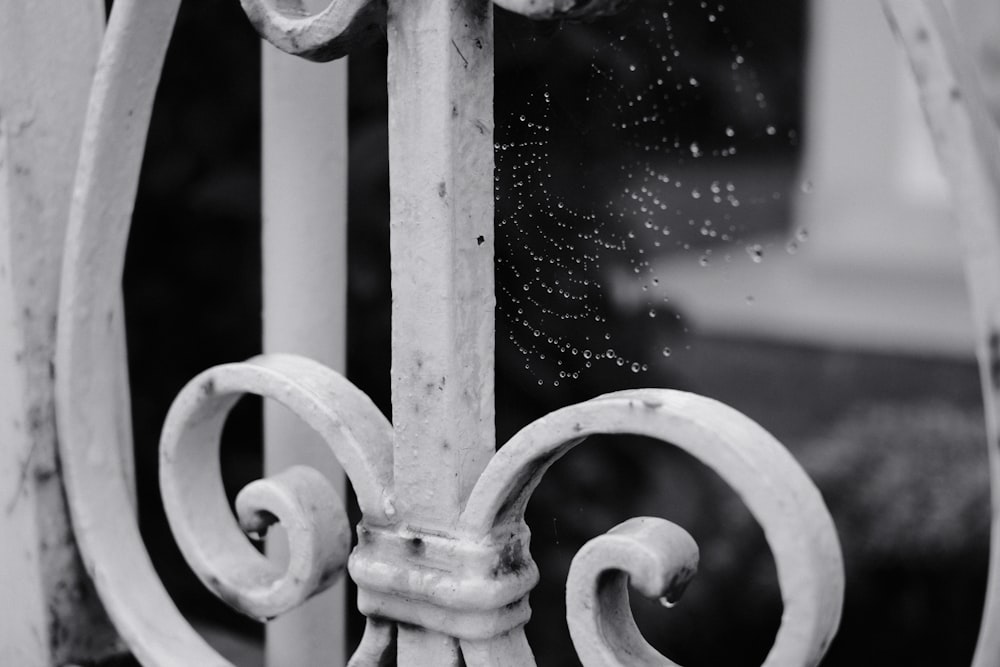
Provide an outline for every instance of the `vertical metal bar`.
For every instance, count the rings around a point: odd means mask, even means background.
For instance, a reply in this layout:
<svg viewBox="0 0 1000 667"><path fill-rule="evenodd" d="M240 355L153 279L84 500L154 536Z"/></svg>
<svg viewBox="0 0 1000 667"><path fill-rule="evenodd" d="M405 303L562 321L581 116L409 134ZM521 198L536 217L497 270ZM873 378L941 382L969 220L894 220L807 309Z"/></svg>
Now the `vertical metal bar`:
<svg viewBox="0 0 1000 667"><path fill-rule="evenodd" d="M306 355L340 372L344 371L346 330L347 78L346 59L320 65L287 55L264 43L262 56L263 134L262 180L263 216L263 346L265 352L291 352ZM267 628L266 664L284 667L341 664L345 661L346 584L340 582L299 608L270 623ZM344 493L344 474L319 436L282 407L269 403L265 408L265 474L274 474L296 463L309 465L323 472ZM269 553L273 555L285 545L269 543Z"/></svg>
<svg viewBox="0 0 1000 667"><path fill-rule="evenodd" d="M391 0L389 4L389 128L393 346L392 391L397 499L413 521L422 525L451 525L475 480L494 451L493 364L494 351L493 236L492 5L486 0Z"/></svg>
<svg viewBox="0 0 1000 667"><path fill-rule="evenodd" d="M7 2L0 4L0 532L7 537L0 544L0 590L10 603L0 607L0 664L31 666L95 661L119 650L118 643L80 562L69 522L56 450L53 370L60 269L64 236L85 111L104 26L104 7L101 1L43 0L31 3ZM124 339L120 304L112 331L119 361L124 361ZM120 372L114 392L103 400L128 403L127 385ZM123 458L126 470L131 470L131 426L124 422Z"/></svg>
<svg viewBox="0 0 1000 667"><path fill-rule="evenodd" d="M493 391L494 335L493 248L493 75L492 6L489 0L389 0L388 8L390 207L392 290L392 397L396 502L412 526L427 530L452 527L476 479L495 450ZM454 665L460 661L456 642L430 632L401 628L398 637L398 664Z"/></svg>

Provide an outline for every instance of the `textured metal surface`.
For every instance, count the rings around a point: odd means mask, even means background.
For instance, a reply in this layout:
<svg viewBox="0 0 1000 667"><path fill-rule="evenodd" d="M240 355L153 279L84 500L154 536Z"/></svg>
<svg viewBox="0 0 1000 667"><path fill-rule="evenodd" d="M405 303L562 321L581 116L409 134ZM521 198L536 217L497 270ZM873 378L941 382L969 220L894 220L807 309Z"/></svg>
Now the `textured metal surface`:
<svg viewBox="0 0 1000 667"><path fill-rule="evenodd" d="M0 590L8 603L0 606L0 664L30 667L100 659L121 649L82 566L73 538L58 464L53 368L61 254L88 93L104 28L104 6L99 0L42 0L30 3L0 2L0 530L5 537L0 545ZM115 301L116 325L110 332L118 381L106 398L127 403L128 395L124 375L124 336L119 302ZM131 443L117 452L125 457L123 475L131 475ZM118 511L128 514L135 505L127 500Z"/></svg>
<svg viewBox="0 0 1000 667"><path fill-rule="evenodd" d="M786 450L760 426L733 409L705 397L669 390L645 389L610 394L558 410L525 427L500 449L476 485L461 519L461 529L476 534L505 532L522 522L525 506L543 474L553 463L588 436L599 433L637 434L655 438L677 445L719 474L740 496L761 525L775 558L784 604L783 621L765 666L817 665L838 627L843 597L843 567L834 525L816 488ZM602 617L631 619L621 595L602 596L593 589L602 570L630 572L630 559L625 559L616 568L608 558L612 541L606 536L584 548L574 562L573 590L567 592L570 626L582 661L588 665L628 664L627 656L637 651L650 656L645 664L666 664L643 643L635 644L638 634L631 630L592 636L584 629L622 626L602 622ZM640 581L649 581L666 571L687 572L693 559L690 550L671 548L663 556L675 555L676 561L645 561L631 573ZM677 531L660 527L647 531L630 531L630 538L647 550L656 544L675 545ZM673 595L669 586L654 592L656 597ZM584 592L575 588L580 583L589 586Z"/></svg>
<svg viewBox="0 0 1000 667"><path fill-rule="evenodd" d="M60 452L75 535L86 566L115 627L139 660L148 665L227 665L190 627L162 587L146 552L133 514L122 510L131 503L125 467L117 451L131 447L131 433L123 427L129 404L112 400L119 367L111 333L121 324L115 321L127 237L154 93L179 2L175 1L152 2L117 0L110 18L91 93L69 219L60 293L56 369L56 399Z"/></svg>
<svg viewBox="0 0 1000 667"><path fill-rule="evenodd" d="M197 376L180 392L167 415L161 440L160 477L165 509L180 548L202 582L229 605L259 620L268 620L291 609L331 584L345 566L350 545L350 527L338 494L324 475L309 467L295 466L246 486L236 498L237 524L226 502L219 465L219 440L228 412L243 394L252 393L280 402L318 433L353 481L361 509L371 520L384 522L385 492L391 468L391 427L371 401L338 374L308 359L287 355L268 355L239 364L217 366ZM276 522L286 530L289 549L288 565L282 569L248 543L245 533L262 535Z"/></svg>
<svg viewBox="0 0 1000 667"><path fill-rule="evenodd" d="M243 393L258 394L284 405L324 441L354 486L363 515L357 547L348 560L368 627L351 665L533 665L523 628L530 615L527 595L538 579L522 514L533 490L549 465L591 433L627 433L651 436L676 444L712 467L741 495L762 526L775 555L786 613L767 665L814 665L824 653L839 619L843 582L837 537L819 494L787 452L765 431L742 415L709 399L661 389L611 394L558 411L529 425L494 455L493 400L493 232L492 5L485 0L392 0L388 6L393 317L392 426L350 382L317 362L293 355L271 354L206 370L182 390L168 414L161 442L161 486L171 527L186 558L206 586L238 610L266 621L327 587L344 566L349 532L337 494L322 474L295 466L250 484L237 497L235 518L225 503L216 451L227 413ZM122 409L103 400L113 371L107 333L120 276L145 132L176 4L117 0L88 118L65 259L58 358L58 401L69 492L78 539L108 612L140 660L149 665L225 664L182 619L154 574L132 518L116 510L128 495L117 450ZM619 665L640 652L650 664L671 664L645 644L631 620L625 584L629 577L641 593L674 600L694 571L697 549L683 530L659 519L630 520L584 547L571 569L570 629L585 665ZM265 36L309 58L344 33L355 9L347 5L293 29L265 11ZM289 562L281 568L259 554L246 539L280 522L289 535ZM299 5L283 4L274 11L301 13Z"/></svg>
<svg viewBox="0 0 1000 667"><path fill-rule="evenodd" d="M320 12L310 13L301 0L240 0L249 19L262 37L285 52L315 61L328 61L345 56L354 44L380 34L385 21L385 0L334 0Z"/></svg>

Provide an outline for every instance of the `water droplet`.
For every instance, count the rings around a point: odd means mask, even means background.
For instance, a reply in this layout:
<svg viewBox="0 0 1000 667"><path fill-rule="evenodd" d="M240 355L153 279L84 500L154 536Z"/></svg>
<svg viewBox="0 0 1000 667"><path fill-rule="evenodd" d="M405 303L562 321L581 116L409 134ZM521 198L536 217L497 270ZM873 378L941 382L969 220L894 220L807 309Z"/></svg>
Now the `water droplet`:
<svg viewBox="0 0 1000 667"><path fill-rule="evenodd" d="M661 596L658 601L664 607L669 609L674 607L676 604L676 602L671 601L667 596Z"/></svg>
<svg viewBox="0 0 1000 667"><path fill-rule="evenodd" d="M749 255L754 263L758 263L762 262L763 256L763 246L759 244L752 244L747 246L746 250Z"/></svg>
<svg viewBox="0 0 1000 667"><path fill-rule="evenodd" d="M656 316L656 310L652 308L648 311L649 318L655 318Z"/></svg>
<svg viewBox="0 0 1000 667"><path fill-rule="evenodd" d="M662 351L662 356L666 358L670 357L672 353L671 348L668 347L664 347Z"/></svg>

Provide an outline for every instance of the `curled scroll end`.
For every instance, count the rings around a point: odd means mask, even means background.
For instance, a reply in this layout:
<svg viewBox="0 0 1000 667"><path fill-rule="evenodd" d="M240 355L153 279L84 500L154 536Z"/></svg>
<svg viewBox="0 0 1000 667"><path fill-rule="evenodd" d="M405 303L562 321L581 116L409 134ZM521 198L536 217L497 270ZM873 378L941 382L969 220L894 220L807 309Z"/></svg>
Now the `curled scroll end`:
<svg viewBox="0 0 1000 667"><path fill-rule="evenodd" d="M237 525L221 503L212 511L199 501L186 502L178 499L176 483L166 485L164 495L165 507L179 545L189 564L205 585L217 596L238 611L258 620L270 620L294 608L333 584L345 568L350 548L350 524L344 507L329 481L317 470L303 466L295 466L273 476L252 482L242 489L236 499ZM288 547L287 565L283 568L257 551L240 531L252 537L263 537L275 523L285 530ZM187 489L188 498L204 498L198 490Z"/></svg>
<svg viewBox="0 0 1000 667"><path fill-rule="evenodd" d="M334 0L323 10L315 14L307 13L300 0L241 0L241 6L260 36L284 52L317 62L325 62L346 56L353 46L363 43L385 31L386 0Z"/></svg>
<svg viewBox="0 0 1000 667"><path fill-rule="evenodd" d="M245 362L214 367L197 376L179 393L167 415L160 443L160 485L168 521L183 555L204 584L229 605L252 617L266 621L291 609L331 585L346 563L350 545L350 524L337 492L320 472L304 466L294 466L278 474L249 484L236 498L238 522L230 510L222 483L219 455L219 439L229 411L243 394L252 393L277 400L308 424L323 438L353 483L362 509L376 524L384 520L381 501L389 484L388 423L365 395L339 375L311 360L290 355L267 355ZM287 565L280 565L258 552L244 533L261 534L279 522L287 533L289 556Z"/></svg>
<svg viewBox="0 0 1000 667"><path fill-rule="evenodd" d="M584 545L572 561L567 582L567 618L571 636L581 662L586 667L609 666L626 664L647 665L674 665L645 641L635 624L629 603L628 583L645 596L659 601L666 606L674 606L697 571L699 551L692 537L680 526L659 518L641 517L628 520Z"/></svg>
<svg viewBox="0 0 1000 667"><path fill-rule="evenodd" d="M345 568L350 548L350 523L339 497L325 476L314 469L304 466L294 466L272 477L251 482L237 496L235 505L240 524L246 534L263 537L272 524L280 524L286 531L289 551L288 566L283 575L269 586L262 604L244 611L257 618L273 617L291 609L332 585Z"/></svg>
<svg viewBox="0 0 1000 667"><path fill-rule="evenodd" d="M496 4L506 10L537 20L590 20L615 14L622 11L632 0L495 0Z"/></svg>
<svg viewBox="0 0 1000 667"><path fill-rule="evenodd" d="M679 447L719 474L739 495L760 524L774 556L784 607L782 622L765 667L804 667L818 664L838 628L843 598L844 578L842 558L834 524L818 490L787 450L772 436L746 416L710 398L661 388L616 392L555 411L525 427L497 452L474 487L462 516L463 528L473 534L486 534L497 525L522 519L526 504L547 468L584 439L592 434L632 434L655 438ZM597 593L587 591L595 579L590 572L582 589L574 580L569 589L573 596L584 590L577 609L592 603ZM602 653L584 649L587 665L620 665L618 659L589 658ZM631 616L617 615L627 619L620 632L603 635L609 640L632 633ZM611 553L612 534L599 538L596 554ZM650 661L626 664L672 664L650 648L646 653ZM633 641L616 647L628 651L646 644L636 631ZM605 578L626 587L627 576L609 571ZM604 605L605 617L611 619L615 605ZM606 569L622 573L622 566ZM590 619L591 629L596 628L596 620ZM608 648L603 641L596 646Z"/></svg>

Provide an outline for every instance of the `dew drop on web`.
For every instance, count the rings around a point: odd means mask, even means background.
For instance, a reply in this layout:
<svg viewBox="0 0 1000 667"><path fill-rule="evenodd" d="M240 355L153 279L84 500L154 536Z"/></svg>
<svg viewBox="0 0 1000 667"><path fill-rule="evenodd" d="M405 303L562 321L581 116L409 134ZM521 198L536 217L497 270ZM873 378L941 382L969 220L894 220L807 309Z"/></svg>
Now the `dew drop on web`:
<svg viewBox="0 0 1000 667"><path fill-rule="evenodd" d="M522 22L504 39L498 25L498 63L523 63L497 72L496 161L496 262L498 319L498 357L510 357L541 386L571 387L574 381L596 371L636 373L661 370L690 346L685 317L671 300L671 282L663 277L673 264L687 260L702 272L725 272L745 262L763 264L769 248L753 233L760 222L779 217L797 192L812 192L812 182L800 177L762 177L754 173L754 164L790 149L799 136L797 111L782 104L782 92L760 75L768 57L733 14L749 11L724 3L685 5L669 0L662 3L634 3L620 15L584 24L566 24L549 33L537 26L528 38ZM773 246L797 255L809 234L799 228Z"/></svg>

